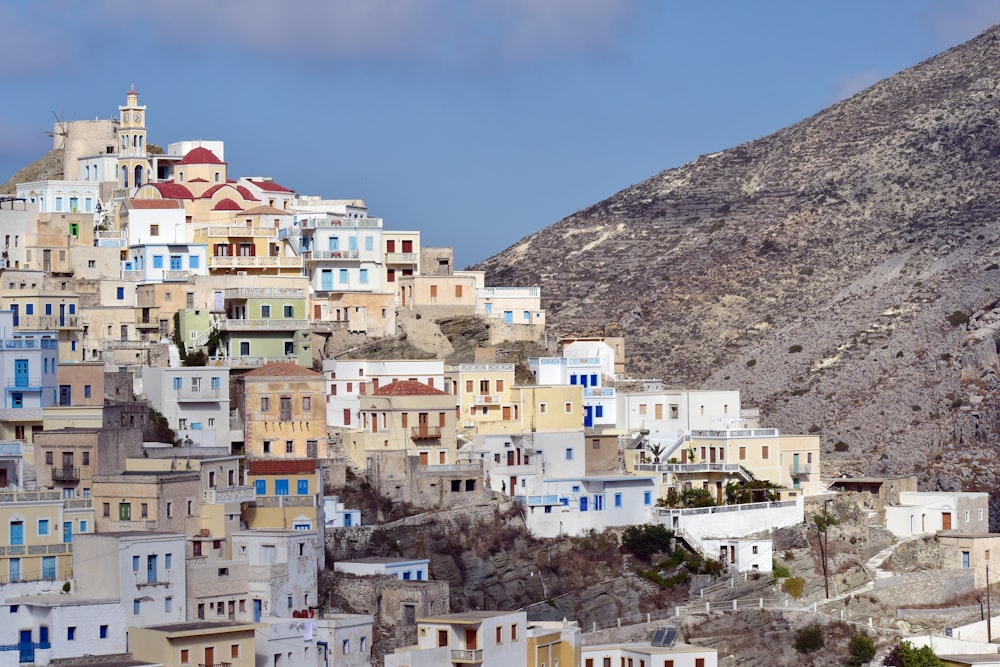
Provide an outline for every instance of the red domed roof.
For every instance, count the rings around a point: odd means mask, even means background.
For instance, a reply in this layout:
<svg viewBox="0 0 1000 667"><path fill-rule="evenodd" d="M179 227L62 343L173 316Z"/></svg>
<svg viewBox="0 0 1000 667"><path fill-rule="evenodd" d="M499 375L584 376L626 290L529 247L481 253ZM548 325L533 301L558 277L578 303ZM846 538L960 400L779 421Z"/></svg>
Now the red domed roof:
<svg viewBox="0 0 1000 667"><path fill-rule="evenodd" d="M217 211L242 211L242 209L236 202L229 198L225 198L217 203L213 209Z"/></svg>
<svg viewBox="0 0 1000 667"><path fill-rule="evenodd" d="M211 151L202 147L197 147L186 154L181 161L177 163L181 165L190 164L225 164Z"/></svg>

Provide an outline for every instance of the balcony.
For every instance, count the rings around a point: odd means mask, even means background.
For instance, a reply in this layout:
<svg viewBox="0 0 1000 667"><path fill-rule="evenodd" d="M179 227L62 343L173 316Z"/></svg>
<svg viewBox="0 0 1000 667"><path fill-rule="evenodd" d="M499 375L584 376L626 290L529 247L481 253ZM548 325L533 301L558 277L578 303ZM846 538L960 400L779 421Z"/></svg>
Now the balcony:
<svg viewBox="0 0 1000 667"><path fill-rule="evenodd" d="M199 236L203 235L212 238L243 238L266 237L278 237L278 229L268 227L239 225L229 225L227 226L212 226L200 228L194 231L195 235Z"/></svg>
<svg viewBox="0 0 1000 667"><path fill-rule="evenodd" d="M226 288L224 291L224 299L240 299L261 298L265 299L274 298L293 298L300 299L305 298L305 290L298 288L250 287L241 287L237 288Z"/></svg>
<svg viewBox="0 0 1000 667"><path fill-rule="evenodd" d="M209 258L209 269L256 269L289 268L301 269L303 262L302 257L274 256L214 256Z"/></svg>
<svg viewBox="0 0 1000 667"><path fill-rule="evenodd" d="M451 649L451 661L454 663L483 663L483 651L480 649Z"/></svg>
<svg viewBox="0 0 1000 667"><path fill-rule="evenodd" d="M143 350L148 348L157 341L151 340L144 340L138 339L128 340L108 339L103 341L104 349L109 351L118 350Z"/></svg>
<svg viewBox="0 0 1000 667"><path fill-rule="evenodd" d="M415 441L420 440L436 440L441 438L441 431L440 427L420 426L411 428L411 439Z"/></svg>
<svg viewBox="0 0 1000 667"><path fill-rule="evenodd" d="M256 496L254 487L250 486L238 486L240 487L220 488L221 489L214 488L203 490L203 503L209 504L228 503L236 503L249 502L254 500Z"/></svg>
<svg viewBox="0 0 1000 667"><path fill-rule="evenodd" d="M58 340L49 338L16 338L14 339L3 339L3 349L58 349Z"/></svg>
<svg viewBox="0 0 1000 667"><path fill-rule="evenodd" d="M188 389L180 389L174 390L174 397L179 402L213 402L223 400L223 393L221 388L210 388L196 389L190 388Z"/></svg>
<svg viewBox="0 0 1000 667"><path fill-rule="evenodd" d="M266 507L270 508L291 507L312 507L316 506L316 495L295 496L289 495L279 495L277 496L257 496L249 501L252 506L259 508Z"/></svg>
<svg viewBox="0 0 1000 667"><path fill-rule="evenodd" d="M209 358L208 365L213 366L241 369L242 368L256 368L272 362L282 362L298 364L300 359L295 355L287 355L285 356L215 356Z"/></svg>
<svg viewBox="0 0 1000 667"><path fill-rule="evenodd" d="M101 247L122 248L127 247L127 240L122 233L109 231L99 231L95 232L94 245L97 247Z"/></svg>
<svg viewBox="0 0 1000 667"><path fill-rule="evenodd" d="M323 260L355 260L359 259L360 254L358 250L307 250L302 252L303 259L312 261Z"/></svg>
<svg viewBox="0 0 1000 667"><path fill-rule="evenodd" d="M415 264L417 261L417 257L416 253L410 253L404 252L400 253L394 252L389 252L385 254L385 264Z"/></svg>
<svg viewBox="0 0 1000 667"><path fill-rule="evenodd" d="M229 662L219 662L215 663L199 663L199 667L231 667L233 663Z"/></svg>
<svg viewBox="0 0 1000 667"><path fill-rule="evenodd" d="M170 282L185 282L195 275L193 272L188 270L164 270L162 280Z"/></svg>
<svg viewBox="0 0 1000 667"><path fill-rule="evenodd" d="M53 482L78 482L80 479L80 469L71 467L56 467L54 465L51 469L51 475Z"/></svg>
<svg viewBox="0 0 1000 667"><path fill-rule="evenodd" d="M483 405L499 405L502 401L502 395L474 395L474 404L478 406Z"/></svg>
<svg viewBox="0 0 1000 667"><path fill-rule="evenodd" d="M78 316L74 315L67 315L63 316L55 315L21 315L17 325L18 330L74 329L81 329L82 325Z"/></svg>
<svg viewBox="0 0 1000 667"><path fill-rule="evenodd" d="M28 422L41 421L43 418L43 408L39 407L27 407L25 408L0 408L0 421L21 422Z"/></svg>
<svg viewBox="0 0 1000 667"><path fill-rule="evenodd" d="M300 319L258 318L256 319L226 319L218 321L217 326L220 331L227 331L282 330L280 331L304 330L309 328L308 320Z"/></svg>
<svg viewBox="0 0 1000 667"><path fill-rule="evenodd" d="M126 281L138 281L142 279L142 272L138 270L122 270L122 279Z"/></svg>
<svg viewBox="0 0 1000 667"><path fill-rule="evenodd" d="M3 441L0 441L0 456L5 456L3 457L12 456L16 457L22 455L22 448L23 446L21 442L16 440L7 440Z"/></svg>
<svg viewBox="0 0 1000 667"><path fill-rule="evenodd" d="M20 377L22 378L7 379L6 386L8 392L40 392L43 386L40 378L34 378Z"/></svg>
<svg viewBox="0 0 1000 667"><path fill-rule="evenodd" d="M377 228L382 227L382 218L339 218L317 217L307 217L300 219L299 225L303 229L340 228Z"/></svg>
<svg viewBox="0 0 1000 667"><path fill-rule="evenodd" d="M801 476L806 476L812 474L813 470L813 467L811 463L799 464L792 463L789 467L789 472L792 477Z"/></svg>

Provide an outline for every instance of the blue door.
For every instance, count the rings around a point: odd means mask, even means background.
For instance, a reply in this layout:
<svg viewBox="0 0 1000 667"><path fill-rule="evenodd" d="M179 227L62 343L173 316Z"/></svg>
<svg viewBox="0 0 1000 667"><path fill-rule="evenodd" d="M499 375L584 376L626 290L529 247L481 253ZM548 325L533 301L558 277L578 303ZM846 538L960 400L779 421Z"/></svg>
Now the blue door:
<svg viewBox="0 0 1000 667"><path fill-rule="evenodd" d="M344 527L351 527L352 525L352 516L349 512L345 512L344 515Z"/></svg>
<svg viewBox="0 0 1000 667"><path fill-rule="evenodd" d="M25 387L29 386L29 361L26 359L15 359L15 387Z"/></svg>
<svg viewBox="0 0 1000 667"><path fill-rule="evenodd" d="M332 269L322 269L321 272L321 290L325 291L329 291L333 290L333 284Z"/></svg>
<svg viewBox="0 0 1000 667"><path fill-rule="evenodd" d="M588 511L588 496L581 496L579 502L580 512L584 512Z"/></svg>
<svg viewBox="0 0 1000 667"><path fill-rule="evenodd" d="M68 521L63 523L63 543L72 543L72 521Z"/></svg>
<svg viewBox="0 0 1000 667"><path fill-rule="evenodd" d="M8 560L9 565L8 568L9 582L17 582L21 580L21 562L20 558L12 558Z"/></svg>
<svg viewBox="0 0 1000 667"><path fill-rule="evenodd" d="M147 555L147 583L155 583L157 580L157 555Z"/></svg>
<svg viewBox="0 0 1000 667"><path fill-rule="evenodd" d="M506 323L512 323L513 321L513 312L511 311L504 311L503 316L503 322Z"/></svg>
<svg viewBox="0 0 1000 667"><path fill-rule="evenodd" d="M255 623L260 622L262 614L262 601L256 598L253 602L253 619Z"/></svg>
<svg viewBox="0 0 1000 667"><path fill-rule="evenodd" d="M593 406L584 406L584 426L588 428L593 426Z"/></svg>
<svg viewBox="0 0 1000 667"><path fill-rule="evenodd" d="M19 304L11 304L9 306L13 313L13 326L19 326Z"/></svg>
<svg viewBox="0 0 1000 667"><path fill-rule="evenodd" d="M22 521L13 521L10 523L9 536L9 541L10 545L24 545L24 526Z"/></svg>
<svg viewBox="0 0 1000 667"><path fill-rule="evenodd" d="M26 630L20 630L18 647L19 653L19 663L29 663L34 662L34 645L32 642L32 631L28 629Z"/></svg>
<svg viewBox="0 0 1000 667"><path fill-rule="evenodd" d="M65 326L65 312L66 308L65 304L60 304L59 311L59 326Z"/></svg>
<svg viewBox="0 0 1000 667"><path fill-rule="evenodd" d="M42 558L42 578L45 580L54 580L56 577L56 558L53 556L46 556Z"/></svg>

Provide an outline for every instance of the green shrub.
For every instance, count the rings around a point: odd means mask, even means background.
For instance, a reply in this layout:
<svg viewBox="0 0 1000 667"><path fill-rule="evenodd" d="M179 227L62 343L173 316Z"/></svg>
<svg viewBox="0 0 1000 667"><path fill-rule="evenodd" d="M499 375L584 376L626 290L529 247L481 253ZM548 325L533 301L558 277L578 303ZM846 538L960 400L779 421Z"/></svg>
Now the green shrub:
<svg viewBox="0 0 1000 667"><path fill-rule="evenodd" d="M783 564L773 561L772 569L772 573L775 579L787 578L791 576L790 570Z"/></svg>
<svg viewBox="0 0 1000 667"><path fill-rule="evenodd" d="M954 310L947 318L948 322L955 327L961 326L967 324L969 321L969 315L960 310Z"/></svg>
<svg viewBox="0 0 1000 667"><path fill-rule="evenodd" d="M673 533L661 524L646 524L648 525L630 526L623 531L620 545L637 557L648 561L651 556L656 553L669 552L671 539L673 538Z"/></svg>
<svg viewBox="0 0 1000 667"><path fill-rule="evenodd" d="M817 624L813 624L800 629L796 633L794 644L794 648L801 654L806 654L811 653L823 648L825 641L822 627Z"/></svg>
<svg viewBox="0 0 1000 667"><path fill-rule="evenodd" d="M884 665L895 667L943 667L943 663L928 645L917 649L910 641L903 640L893 648L883 661Z"/></svg>
<svg viewBox="0 0 1000 667"><path fill-rule="evenodd" d="M868 663L874 656L876 652L876 645L874 639L863 630L855 630L852 634L849 643L849 648L850 656L846 665L853 667L859 667Z"/></svg>
<svg viewBox="0 0 1000 667"><path fill-rule="evenodd" d="M805 585L804 579L797 577L787 577L782 583L782 589L787 593L796 599L801 598Z"/></svg>
<svg viewBox="0 0 1000 667"><path fill-rule="evenodd" d="M801 352L803 348L802 345L796 344L794 344L788 348L788 352L791 353L796 353Z"/></svg>

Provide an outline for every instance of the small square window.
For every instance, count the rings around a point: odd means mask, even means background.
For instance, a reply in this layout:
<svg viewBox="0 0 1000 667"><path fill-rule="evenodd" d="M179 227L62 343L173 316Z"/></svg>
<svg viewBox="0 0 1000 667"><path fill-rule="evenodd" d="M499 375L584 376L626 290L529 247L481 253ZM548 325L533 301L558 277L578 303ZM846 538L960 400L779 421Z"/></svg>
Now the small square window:
<svg viewBox="0 0 1000 667"><path fill-rule="evenodd" d="M108 635L108 625L99 625L99 639L107 639Z"/></svg>
<svg viewBox="0 0 1000 667"><path fill-rule="evenodd" d="M67 626L67 641L71 641L75 640L76 630L76 626Z"/></svg>

